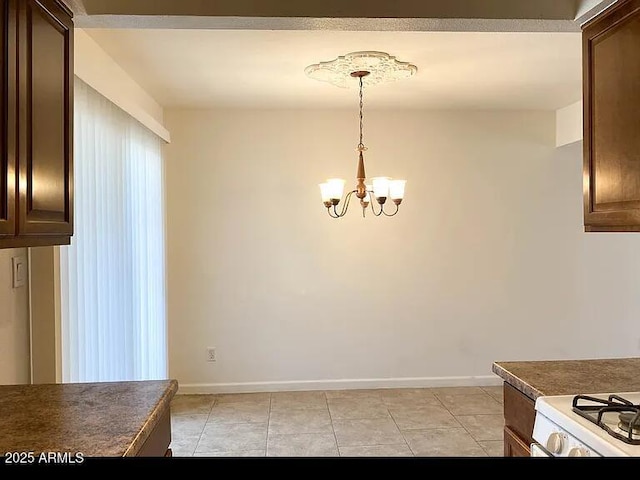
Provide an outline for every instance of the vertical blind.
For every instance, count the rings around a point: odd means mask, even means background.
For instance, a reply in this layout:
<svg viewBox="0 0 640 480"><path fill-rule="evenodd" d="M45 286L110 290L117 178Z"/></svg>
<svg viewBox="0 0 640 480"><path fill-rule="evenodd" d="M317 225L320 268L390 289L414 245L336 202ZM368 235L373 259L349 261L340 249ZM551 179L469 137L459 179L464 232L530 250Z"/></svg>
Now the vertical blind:
<svg viewBox="0 0 640 480"><path fill-rule="evenodd" d="M76 77L74 99L74 162L75 226L71 246L61 247L60 260L61 281L62 381L69 382L112 381L167 378L167 358L165 280L163 166L160 139L118 107Z"/></svg>

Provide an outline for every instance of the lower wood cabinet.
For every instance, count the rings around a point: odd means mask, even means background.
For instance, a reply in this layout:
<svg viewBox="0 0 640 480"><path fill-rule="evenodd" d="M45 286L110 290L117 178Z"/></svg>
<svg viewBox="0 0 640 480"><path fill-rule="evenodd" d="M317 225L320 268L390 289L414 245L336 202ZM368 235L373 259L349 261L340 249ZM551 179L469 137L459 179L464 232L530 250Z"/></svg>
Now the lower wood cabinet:
<svg viewBox="0 0 640 480"><path fill-rule="evenodd" d="M530 457L530 444L526 444L519 436L508 427L504 427L504 457Z"/></svg>
<svg viewBox="0 0 640 480"><path fill-rule="evenodd" d="M145 442L136 456L143 457L169 457L173 455L169 446L171 442L171 425L170 410L168 409L161 417L158 423Z"/></svg>
<svg viewBox="0 0 640 480"><path fill-rule="evenodd" d="M532 437L535 418L535 402L518 390L505 382L503 387L504 391L504 416L505 420L504 435L504 455L516 457L523 456L530 456L530 446L532 442Z"/></svg>

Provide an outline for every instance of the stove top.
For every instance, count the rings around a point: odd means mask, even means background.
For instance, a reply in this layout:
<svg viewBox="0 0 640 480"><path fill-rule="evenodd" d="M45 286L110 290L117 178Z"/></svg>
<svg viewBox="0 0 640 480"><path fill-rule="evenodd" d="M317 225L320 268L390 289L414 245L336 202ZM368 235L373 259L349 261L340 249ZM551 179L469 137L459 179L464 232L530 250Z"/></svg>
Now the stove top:
<svg viewBox="0 0 640 480"><path fill-rule="evenodd" d="M629 400L619 395L612 394L604 398L585 395L578 395L574 397L572 404L572 410L576 413L600 427L610 435L626 443L634 445L640 445L640 405L636 404Z"/></svg>
<svg viewBox="0 0 640 480"><path fill-rule="evenodd" d="M640 411L640 392L625 392L615 394L609 393L582 395L545 396L537 398L535 406L537 412L552 421L560 430L565 432L600 455L607 456L640 456L640 434L634 427L636 414ZM624 429L624 422L627 418L627 426L631 423L631 434ZM630 419L625 415L621 422L620 413L632 415ZM533 438L537 441L546 440Z"/></svg>

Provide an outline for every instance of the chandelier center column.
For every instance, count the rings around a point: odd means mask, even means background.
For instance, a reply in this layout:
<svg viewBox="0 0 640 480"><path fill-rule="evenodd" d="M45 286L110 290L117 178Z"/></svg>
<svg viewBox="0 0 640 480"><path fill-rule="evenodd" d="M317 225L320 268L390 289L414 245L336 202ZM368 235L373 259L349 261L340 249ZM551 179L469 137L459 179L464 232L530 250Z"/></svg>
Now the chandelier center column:
<svg viewBox="0 0 640 480"><path fill-rule="evenodd" d="M361 201L366 197L367 193L365 182L366 178L363 152L367 149L363 142L363 78L371 73L367 71L356 71L349 74L353 77L358 78L359 82L359 143L356 150L359 152L359 156L356 179L357 178L356 195Z"/></svg>

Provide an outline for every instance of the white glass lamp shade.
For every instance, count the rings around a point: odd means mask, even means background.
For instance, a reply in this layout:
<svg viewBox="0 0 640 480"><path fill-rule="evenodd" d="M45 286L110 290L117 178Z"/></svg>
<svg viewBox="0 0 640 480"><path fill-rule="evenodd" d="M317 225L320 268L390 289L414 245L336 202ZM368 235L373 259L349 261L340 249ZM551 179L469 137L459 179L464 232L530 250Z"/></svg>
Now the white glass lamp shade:
<svg viewBox="0 0 640 480"><path fill-rule="evenodd" d="M386 177L376 177L372 179L374 196L379 203L384 203L389 195L389 190L390 178Z"/></svg>
<svg viewBox="0 0 640 480"><path fill-rule="evenodd" d="M344 190L345 180L339 179L330 179L325 182L319 185L321 193L322 200L325 206L336 205L340 202Z"/></svg>
<svg viewBox="0 0 640 480"><path fill-rule="evenodd" d="M338 179L334 178L335 179L328 179L327 182L329 191L330 199L339 201L342 197L346 181L342 179Z"/></svg>
<svg viewBox="0 0 640 480"><path fill-rule="evenodd" d="M389 184L389 195L392 200L397 203L401 202L404 197L405 188L406 180L392 180Z"/></svg>
<svg viewBox="0 0 640 480"><path fill-rule="evenodd" d="M322 201L325 205L330 204L331 204L331 200L330 189L329 183L325 182L320 184L319 185L321 193Z"/></svg>

